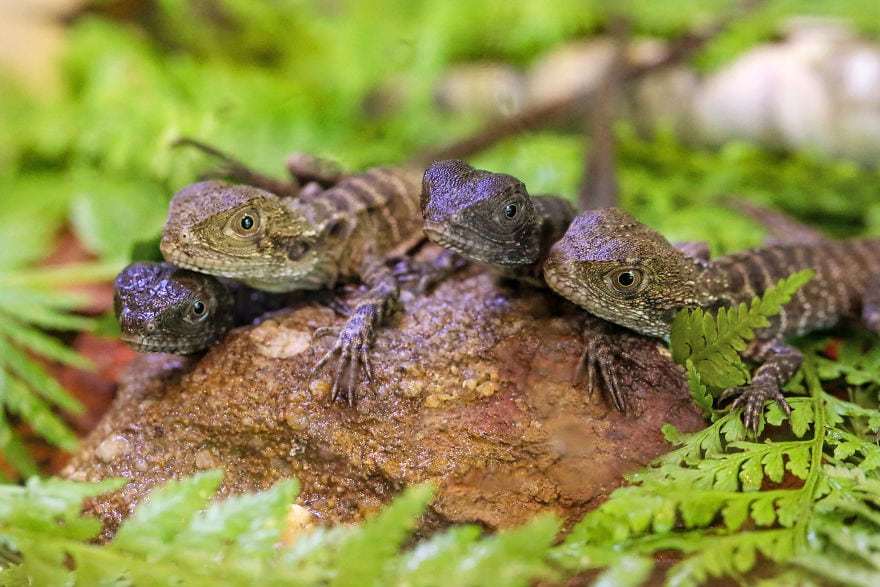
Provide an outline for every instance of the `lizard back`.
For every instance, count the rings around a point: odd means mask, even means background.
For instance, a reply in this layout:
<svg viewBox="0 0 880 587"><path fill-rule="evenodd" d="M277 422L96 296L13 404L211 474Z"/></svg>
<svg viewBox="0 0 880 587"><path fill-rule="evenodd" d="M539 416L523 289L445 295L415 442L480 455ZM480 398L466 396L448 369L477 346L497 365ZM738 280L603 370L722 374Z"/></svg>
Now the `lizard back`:
<svg viewBox="0 0 880 587"><path fill-rule="evenodd" d="M337 244L335 252L340 277L346 278L356 275L366 255L390 256L410 247L422 237L419 198L421 190L421 172L404 168L373 168L361 174L348 177L333 187L305 201L294 201L289 205L300 209L316 226L331 226L330 231Z"/></svg>
<svg viewBox="0 0 880 587"><path fill-rule="evenodd" d="M711 262L704 276L708 289L720 305L729 305L747 301L762 293L779 280L803 269L813 269L815 276L802 287L759 336L773 334L785 336L798 335L832 326L843 318L857 316L861 310L863 296L871 278L880 274L880 239L854 239L843 241L830 241L813 244L779 244L725 256Z"/></svg>

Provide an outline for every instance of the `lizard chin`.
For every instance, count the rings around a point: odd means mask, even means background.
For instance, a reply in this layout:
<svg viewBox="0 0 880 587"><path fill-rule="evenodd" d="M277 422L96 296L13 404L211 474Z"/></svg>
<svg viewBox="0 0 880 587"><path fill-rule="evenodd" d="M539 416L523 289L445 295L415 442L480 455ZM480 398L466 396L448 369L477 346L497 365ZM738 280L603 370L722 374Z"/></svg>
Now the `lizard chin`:
<svg viewBox="0 0 880 587"><path fill-rule="evenodd" d="M430 241L459 255L474 262L495 265L505 268L517 268L534 264L538 258L527 258L522 255L522 247L517 247L509 254L499 254L499 249L504 249L501 243L493 241L489 244L481 245L481 241L488 238L484 235L472 233L469 237L460 235L450 231L441 223L433 223L426 221L423 228L426 235Z"/></svg>
<svg viewBox="0 0 880 587"><path fill-rule="evenodd" d="M198 353L206 349L212 344L212 340L203 338L181 337L147 336L123 333L120 338L123 342L136 351L142 353L170 353L182 355L186 355Z"/></svg>

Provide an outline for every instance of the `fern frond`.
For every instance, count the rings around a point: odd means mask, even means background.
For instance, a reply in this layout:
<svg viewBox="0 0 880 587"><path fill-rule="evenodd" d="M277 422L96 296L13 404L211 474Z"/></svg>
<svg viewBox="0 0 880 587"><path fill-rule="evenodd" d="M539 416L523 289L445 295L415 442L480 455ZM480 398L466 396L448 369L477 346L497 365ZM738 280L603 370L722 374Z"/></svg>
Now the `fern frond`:
<svg viewBox="0 0 880 587"><path fill-rule="evenodd" d="M671 327L670 342L673 358L678 364L686 365L689 360L704 384L720 389L741 385L747 381L748 372L739 355L754 337L756 330L769 326L769 319L779 313L782 307L815 273L811 270L803 270L782 279L767 289L761 297L753 299L750 304L743 303L727 308L720 308L715 315L698 308L693 310L685 309L677 314Z"/></svg>
<svg viewBox="0 0 880 587"><path fill-rule="evenodd" d="M296 481L284 481L261 493L233 497L210 505L222 476L217 471L209 471L181 481L172 481L154 490L120 528L113 541L102 547L89 542L101 528L97 520L81 515L81 499L121 487L118 479L92 485L60 481L33 481L26 487L0 488L0 539L8 539L21 555L21 564L0 571L0 585L12 579L97 585L117 582L156 585L343 585L386 584L420 586L460 585L478 587L486 584L525 587L537 579L557 576L550 564L550 553L561 523L555 516L543 515L520 527L482 538L477 527L467 526L450 529L416 545L409 553L400 550L434 493L430 485L411 487L374 517L357 526L313 530L299 538L293 546L278 546L289 508L297 493ZM644 572L645 559L622 561L623 567Z"/></svg>
<svg viewBox="0 0 880 587"><path fill-rule="evenodd" d="M2 378L0 408L18 417L49 442L66 450L73 450L78 444L68 425L52 411L54 407L77 415L84 410L83 405L69 394L32 356L82 369L93 369L91 362L42 330L93 330L96 321L71 313L88 301L82 296L49 289L63 285L108 279L119 264L83 264L56 268L0 272L0 374ZM29 458L17 435L4 416L0 421L0 448L8 463L26 477L36 473L33 460Z"/></svg>

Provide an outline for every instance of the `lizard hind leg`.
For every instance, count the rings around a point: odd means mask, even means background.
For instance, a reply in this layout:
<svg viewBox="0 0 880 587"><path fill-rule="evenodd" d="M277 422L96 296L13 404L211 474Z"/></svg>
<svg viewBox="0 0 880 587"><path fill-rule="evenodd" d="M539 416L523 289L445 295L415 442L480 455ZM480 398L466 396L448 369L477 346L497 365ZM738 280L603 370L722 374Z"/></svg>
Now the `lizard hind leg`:
<svg viewBox="0 0 880 587"><path fill-rule="evenodd" d="M880 275L876 275L869 279L868 284L863 295L862 318L863 324L870 330L875 333L880 334Z"/></svg>
<svg viewBox="0 0 880 587"><path fill-rule="evenodd" d="M373 285L364 298L359 301L344 325L341 329L330 327L317 329L313 335L313 340L331 334L336 334L336 340L332 348L323 355L313 368L311 376L313 377L334 358L336 362L330 397L332 402L342 398L351 408L356 404L359 376L362 371L368 384L373 381L373 367L370 354L376 331L393 309L399 294L399 288L395 276L383 263L377 262L372 264L364 276L365 282Z"/></svg>
<svg viewBox="0 0 880 587"><path fill-rule="evenodd" d="M731 409L743 408L743 422L747 429L757 432L764 403L769 400L775 400L788 416L792 411L780 388L796 373L804 357L800 351L778 340L771 340L755 345L748 353L754 360L763 361L756 371L750 383L744 386L728 389L721 396L722 401L733 397L737 398L731 403Z"/></svg>

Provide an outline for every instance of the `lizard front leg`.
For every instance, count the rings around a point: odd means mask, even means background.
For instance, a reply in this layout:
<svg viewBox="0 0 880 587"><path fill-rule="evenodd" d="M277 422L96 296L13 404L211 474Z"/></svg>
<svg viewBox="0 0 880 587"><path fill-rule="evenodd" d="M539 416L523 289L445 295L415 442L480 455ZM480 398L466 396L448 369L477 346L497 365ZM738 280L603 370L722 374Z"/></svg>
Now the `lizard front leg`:
<svg viewBox="0 0 880 587"><path fill-rule="evenodd" d="M760 341L746 352L746 357L763 362L756 371L750 383L744 386L726 390L721 396L722 400L732 397L737 397L731 405L732 409L743 407L743 423L749 429L757 432L764 403L768 400L775 400L787 415L791 410L781 391L781 387L791 379L802 363L803 355L798 349L785 344L780 340Z"/></svg>
<svg viewBox="0 0 880 587"><path fill-rule="evenodd" d="M619 342L614 340L616 326L587 316L582 325L582 334L584 341L584 348L574 375L573 384L578 386L585 378L588 391L591 395L596 388L600 389L615 409L623 413L628 413L632 410L628 400L629 390L621 384L617 371L625 361L632 358L619 348Z"/></svg>
<svg viewBox="0 0 880 587"><path fill-rule="evenodd" d="M382 324L394 308L399 296L399 289L397 278L381 259L373 258L366 263L362 278L370 288L368 292L357 304L341 330L331 327L318 329L314 334L315 339L330 334L338 335L333 347L318 361L312 372L313 376L335 357L337 358L331 393L331 402L344 397L349 406L354 406L356 402L356 388L361 367L368 383L372 382L372 368L370 353L376 329Z"/></svg>

